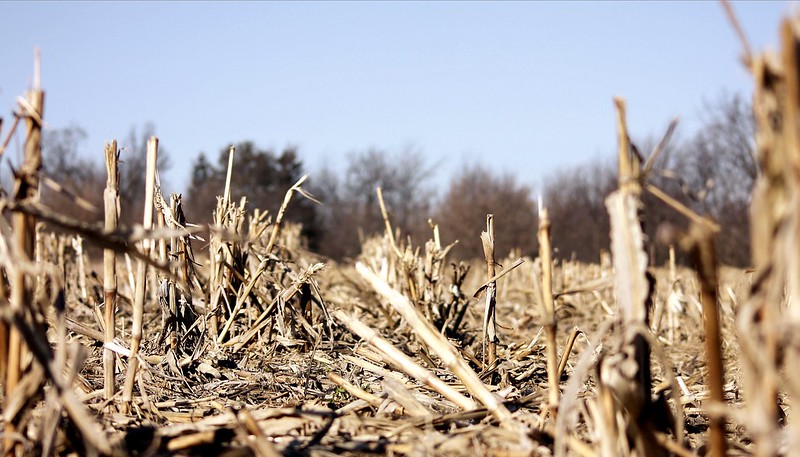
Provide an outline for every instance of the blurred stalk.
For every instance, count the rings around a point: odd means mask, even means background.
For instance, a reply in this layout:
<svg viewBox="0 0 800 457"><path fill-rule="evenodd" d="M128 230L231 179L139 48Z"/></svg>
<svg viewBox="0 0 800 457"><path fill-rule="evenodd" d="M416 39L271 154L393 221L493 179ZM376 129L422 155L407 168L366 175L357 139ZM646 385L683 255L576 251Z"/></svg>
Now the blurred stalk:
<svg viewBox="0 0 800 457"><path fill-rule="evenodd" d="M720 407L724 405L722 348L717 292L718 287L716 254L714 244L714 234L706 225L698 224L692 224L689 235L682 243L690 255L698 275L701 291L700 296L703 312L704 333L707 373L707 381L709 388L709 400L713 406ZM718 415L712 415L709 419L709 442L710 456L721 457L726 454L725 427L723 418Z"/></svg>
<svg viewBox="0 0 800 457"><path fill-rule="evenodd" d="M38 193L38 174L42 166L41 145L41 135L44 100L44 93L41 89L40 56L37 48L35 56L35 63L33 89L28 92L25 105L20 107L25 119L26 137L23 162L17 173L13 194L15 202L36 198ZM8 334L8 353L5 392L7 401L12 396L21 376L21 361L24 350L21 335L16 327L10 327ZM20 253L30 260L34 258L35 217L16 211L13 216L13 227ZM11 296L10 305L13 313L21 313L26 306L30 306L31 292L26 286L24 272L20 269L15 269L11 278ZM16 424L9 420L5 425L5 448L11 456L18 444L12 437L17 433Z"/></svg>

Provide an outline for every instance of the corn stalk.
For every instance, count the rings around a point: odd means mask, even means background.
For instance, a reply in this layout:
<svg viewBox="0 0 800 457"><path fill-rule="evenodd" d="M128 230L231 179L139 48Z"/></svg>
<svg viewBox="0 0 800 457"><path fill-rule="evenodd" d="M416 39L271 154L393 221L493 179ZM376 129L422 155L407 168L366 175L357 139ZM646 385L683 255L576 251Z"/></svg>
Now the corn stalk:
<svg viewBox="0 0 800 457"><path fill-rule="evenodd" d="M105 221L105 231L110 232L116 231L119 214L119 175L117 142L115 140L105 146L105 159L107 174L107 183L104 195ZM104 291L105 345L111 344L116 336L116 312L117 290L116 265L116 252L112 249L104 249ZM104 398L109 401L115 394L115 354L107 345L103 352L104 375Z"/></svg>
<svg viewBox="0 0 800 457"><path fill-rule="evenodd" d="M134 293L133 322L131 333L131 353L122 397L123 407L123 412L129 412L138 368L138 360L143 328L144 300L145 302L147 275L147 263L140 258L137 265L136 286ZM149 231L153 226L153 213L156 169L158 150L158 141L157 137L151 137L148 142L146 168L146 180L143 225L144 230ZM142 254L145 258L149 258L151 249L152 240L144 239L141 244Z"/></svg>
<svg viewBox="0 0 800 457"><path fill-rule="evenodd" d="M44 93L41 89L40 61L37 50L35 64L33 89L29 91L26 97L20 99L20 110L25 118L26 134L23 162L16 175L13 193L14 202L34 200L38 197L38 174L42 166L41 145L41 132L43 121ZM8 352L5 391L7 400L13 396L21 375L21 360L25 351L21 335L17 328L11 327L8 334ZM36 219L32 216L18 211L13 216L13 227L20 254L27 260L33 260ZM25 273L20 269L16 269L11 278L11 299L10 304L12 312L21 314L25 308L31 306L31 291L25 281ZM12 421L7 421L5 427L5 448L12 452L17 445L11 438L16 432L16 424Z"/></svg>

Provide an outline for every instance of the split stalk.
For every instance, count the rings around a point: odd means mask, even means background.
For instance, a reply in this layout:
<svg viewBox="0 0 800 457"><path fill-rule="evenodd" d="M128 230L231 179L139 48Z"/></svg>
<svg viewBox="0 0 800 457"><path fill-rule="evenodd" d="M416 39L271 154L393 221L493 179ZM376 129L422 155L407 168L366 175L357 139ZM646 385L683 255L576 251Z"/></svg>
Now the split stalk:
<svg viewBox="0 0 800 457"><path fill-rule="evenodd" d="M491 279L496 275L495 245L494 241L495 237L493 218L493 214L487 214L486 219L487 228L485 232L482 232L481 237L487 268L488 285L486 291L486 299L484 323L484 342L486 350L484 352L484 370L490 369L496 364L497 348L496 301L497 285L496 280Z"/></svg>

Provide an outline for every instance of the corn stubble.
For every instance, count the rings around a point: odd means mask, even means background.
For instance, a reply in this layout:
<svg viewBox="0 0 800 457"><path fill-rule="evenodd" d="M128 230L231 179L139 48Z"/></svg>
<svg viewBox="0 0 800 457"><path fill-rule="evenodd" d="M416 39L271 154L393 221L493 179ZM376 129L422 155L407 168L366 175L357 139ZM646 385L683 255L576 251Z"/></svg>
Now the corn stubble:
<svg viewBox="0 0 800 457"><path fill-rule="evenodd" d="M584 264L552 256L547 208L540 206L538 258L494 252L494 226L505 222L488 215L485 232L466 242L482 242L486 256L480 263L450 260L435 221L430 221L431 238L418 245L395 229L381 189L375 189L385 230L365 240L355 264L339 264L306 251L300 241L300 228L285 219L296 197L314 199L304 188L305 175L288 190L282 205L272 211L250 208L246 198L232 201L234 148L230 149L228 174L209 227L197 227L185 219L181 195L163 196L155 168L158 139L149 141L145 211L142 227L119 227L117 142L106 145L105 224L98 226L68 218L36 198L40 178L56 189L59 177L42 175L40 145L44 95L37 83L21 104L2 145L2 154L18 126L25 125L25 157L15 174L14 191L0 201L6 217L0 219L0 360L4 455L176 455L237 453L262 456L293 454L569 455L592 456L784 455L799 447L800 423L784 410L800 398L800 382L788 373L800 360L796 334L800 313L794 298L800 296L800 74L800 25L787 20L781 29L782 53L753 56L745 42L745 61L754 76L760 174L752 201L753 273L717 266L713 246L719 225L685 207L647 181L675 126L674 121L653 153L643 158L630 142L623 99L616 98L619 186L605 201L611 218L610 253L599 253L598 264ZM687 229L663 230L672 261L667 269L651 265L647 254L656 240L644 239L640 214L645 193L685 216ZM676 267L673 245L684 250L694 269ZM102 276L92 271L99 249L103 249Z"/></svg>

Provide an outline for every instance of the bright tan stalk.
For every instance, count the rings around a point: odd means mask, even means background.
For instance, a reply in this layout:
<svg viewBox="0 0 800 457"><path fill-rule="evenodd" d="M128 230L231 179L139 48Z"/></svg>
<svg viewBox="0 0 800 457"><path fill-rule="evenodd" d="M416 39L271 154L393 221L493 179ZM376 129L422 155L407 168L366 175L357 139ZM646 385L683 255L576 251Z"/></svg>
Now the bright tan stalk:
<svg viewBox="0 0 800 457"><path fill-rule="evenodd" d="M539 228L538 232L539 244L539 255L542 267L542 291L544 323L547 341L546 352L549 393L548 397L550 410L555 414L557 412L560 394L559 387L557 344L557 323L555 315L552 279L552 262L550 236L550 222L547 208L541 207L539 213Z"/></svg>
<svg viewBox="0 0 800 457"><path fill-rule="evenodd" d="M38 174L42 166L41 143L41 135L44 100L44 93L41 89L40 64L37 50L35 64L33 89L28 92L25 103L21 103L20 109L25 120L26 136L23 162L17 174L13 198L17 202L38 197ZM21 358L24 350L20 333L16 328L10 327L8 334L8 353L5 392L7 399L12 396L21 376L20 367ZM35 217L17 211L13 216L14 233L21 253L29 259L34 259ZM10 304L13 311L18 313L29 305L31 291L25 286L25 273L20 269L16 269L11 278L11 299ZM16 446L11 437L17 432L15 423L8 420L5 427L5 447L12 454Z"/></svg>
<svg viewBox="0 0 800 457"><path fill-rule="evenodd" d="M115 140L105 146L105 159L107 174L107 183L104 195L105 221L105 231L110 232L116 230L119 216L119 173L117 147L117 142ZM116 252L112 249L104 249L104 269L105 345L111 344L116 336L116 305L117 289L116 266ZM103 353L104 375L104 397L107 401L112 398L115 392L115 353L107 346Z"/></svg>
<svg viewBox="0 0 800 457"><path fill-rule="evenodd" d="M463 383L466 388L506 427L513 428L514 421L510 412L494 394L489 391L477 375L469 366L454 347L425 319L406 297L391 287L388 283L360 262L356 264L356 269L360 275L370 283L372 287L392 305L397 312L401 315L420 338L441 360L444 366L453 372Z"/></svg>
<svg viewBox="0 0 800 457"><path fill-rule="evenodd" d="M137 268L136 285L134 296L133 323L131 334L131 353L122 399L124 412L129 412L138 366L138 358L142 335L144 306L147 276L147 264L139 259ZM145 230L151 230L153 226L153 207L156 167L158 151L158 141L157 137L151 137L148 142L147 153L146 183L143 225ZM141 246L143 256L149 257L151 249L151 240L144 239Z"/></svg>
<svg viewBox="0 0 800 457"><path fill-rule="evenodd" d="M496 304L497 285L496 281L492 279L496 274L495 245L494 241L495 237L494 228L493 214L487 214L486 218L487 230L481 233L481 238L487 269L488 285L486 291L485 313L484 317L483 328L485 349L484 354L484 371L495 365L497 356L497 337Z"/></svg>

